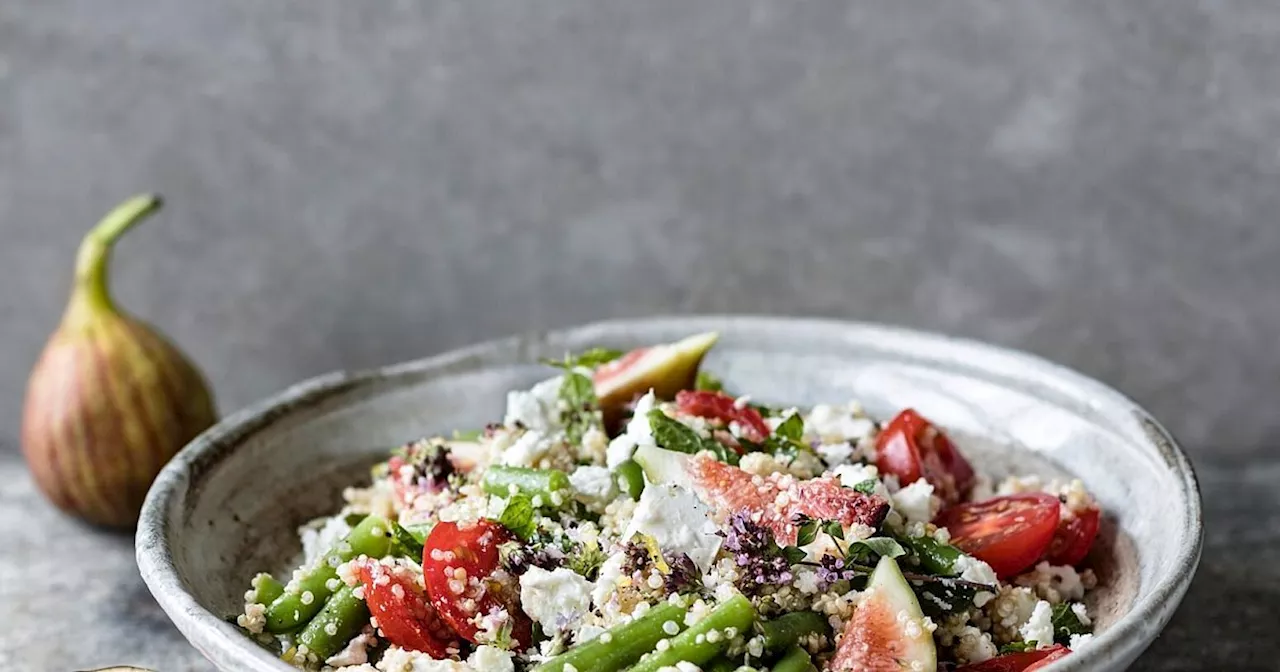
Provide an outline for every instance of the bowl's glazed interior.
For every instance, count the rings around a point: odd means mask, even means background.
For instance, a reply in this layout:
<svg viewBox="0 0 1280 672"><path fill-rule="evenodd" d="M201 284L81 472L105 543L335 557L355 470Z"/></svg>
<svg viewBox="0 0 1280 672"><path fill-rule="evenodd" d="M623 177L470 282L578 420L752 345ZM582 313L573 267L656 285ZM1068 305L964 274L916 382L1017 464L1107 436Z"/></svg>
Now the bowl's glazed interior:
<svg viewBox="0 0 1280 672"><path fill-rule="evenodd" d="M879 419L910 405L948 429L982 472L995 478L1011 473L1079 476L1107 511L1102 541L1088 560L1101 578L1090 607L1098 617L1098 639L1052 669L1120 669L1138 655L1166 622L1184 591L1199 554L1199 502L1189 465L1159 426L1128 400L1098 383L1036 358L978 344L902 330L838 322L752 318L675 318L601 324L547 335L506 340L368 374L333 375L304 384L275 399L231 417L189 446L165 469L149 497L139 529L138 561L152 592L190 640L223 669L289 669L222 620L239 612L247 583L256 571L285 569L298 554L297 525L338 508L342 487L368 481L367 465L385 458L388 448L423 435L481 426L502 416L506 392L551 375L536 359L596 345L626 349L714 328L723 338L703 365L723 377L727 387L767 403L799 405L858 399Z"/></svg>

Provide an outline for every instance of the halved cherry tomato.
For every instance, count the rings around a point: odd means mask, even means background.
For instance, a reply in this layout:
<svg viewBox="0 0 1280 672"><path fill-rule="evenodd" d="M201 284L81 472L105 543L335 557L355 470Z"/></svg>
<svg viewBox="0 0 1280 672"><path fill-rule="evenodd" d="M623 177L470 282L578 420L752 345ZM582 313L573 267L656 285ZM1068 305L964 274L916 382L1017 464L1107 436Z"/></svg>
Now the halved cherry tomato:
<svg viewBox="0 0 1280 672"><path fill-rule="evenodd" d="M675 399L680 412L699 417L722 420L727 426L730 422L737 422L743 429L745 438L751 441L759 442L766 438L771 432L758 410L746 405L738 405L734 397L717 391L695 390L684 390L678 392Z"/></svg>
<svg viewBox="0 0 1280 672"><path fill-rule="evenodd" d="M1047 649L1004 654L980 663L970 664L958 668L955 672L1030 672L1043 667L1070 654L1070 650L1062 645L1055 645Z"/></svg>
<svg viewBox="0 0 1280 672"><path fill-rule="evenodd" d="M1060 504L1057 498L1049 494L1037 492L998 497L984 501L958 504L943 510L935 521L938 526L947 528L951 535L951 543L988 564L1001 577L1013 575L1029 567L1045 554L1051 543L1058 525Z"/></svg>
<svg viewBox="0 0 1280 672"><path fill-rule="evenodd" d="M1081 512L1069 512L1064 509L1062 518L1059 522L1055 535L1044 559L1055 565L1066 565L1075 566L1084 560L1092 546L1099 530L1100 522L1100 510L1096 507L1091 507Z"/></svg>
<svg viewBox="0 0 1280 672"><path fill-rule="evenodd" d="M489 614L504 608L509 615L512 637L521 650L532 642L532 621L519 607L518 589L491 579L492 574L499 568L499 545L515 539L508 529L493 521L481 520L474 523L460 525L454 522L441 522L435 526L424 541L423 572L427 595L442 619L464 639L476 643L480 629L473 620L477 614Z"/></svg>
<svg viewBox="0 0 1280 672"><path fill-rule="evenodd" d="M909 485L922 477L934 487L935 493L947 503L954 503L960 500L972 486L976 475L973 468L949 439L931 423L912 409L906 409L893 418L876 439L876 464L881 474L894 474L902 486Z"/></svg>
<svg viewBox="0 0 1280 672"><path fill-rule="evenodd" d="M448 658L450 647L456 651L461 645L458 636L439 616L436 610L428 601L423 591L411 578L397 573L394 569L374 560L367 560L358 567L358 575L364 587L364 599L377 624L380 636L401 648L424 652L437 659Z"/></svg>

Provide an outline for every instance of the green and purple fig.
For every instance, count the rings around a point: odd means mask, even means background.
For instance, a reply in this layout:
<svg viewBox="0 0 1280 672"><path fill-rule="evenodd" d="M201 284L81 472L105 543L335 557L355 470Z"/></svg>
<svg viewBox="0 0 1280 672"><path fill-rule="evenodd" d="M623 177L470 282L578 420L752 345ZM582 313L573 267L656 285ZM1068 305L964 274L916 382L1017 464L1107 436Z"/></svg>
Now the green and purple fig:
<svg viewBox="0 0 1280 672"><path fill-rule="evenodd" d="M22 448L37 485L58 508L95 524L126 528L135 525L145 494L161 467L185 444L216 421L216 410L205 378L183 353L148 325L119 311L108 293L108 262L113 245L126 230L161 207L160 197L143 194L121 203L87 234L79 249L70 301L59 327L51 336L29 379L22 428Z"/></svg>

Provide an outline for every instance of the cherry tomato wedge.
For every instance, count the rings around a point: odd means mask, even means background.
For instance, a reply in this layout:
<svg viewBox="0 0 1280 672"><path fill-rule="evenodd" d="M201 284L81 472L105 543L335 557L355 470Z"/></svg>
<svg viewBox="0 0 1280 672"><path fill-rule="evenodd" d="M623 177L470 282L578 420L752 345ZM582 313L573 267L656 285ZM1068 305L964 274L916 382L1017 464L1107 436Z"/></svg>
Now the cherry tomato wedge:
<svg viewBox="0 0 1280 672"><path fill-rule="evenodd" d="M1065 657L1070 653L1069 649L1061 645L1055 645L1047 649L1004 654L980 663L970 664L958 668L955 672L1029 672L1043 667L1054 661Z"/></svg>
<svg viewBox="0 0 1280 672"><path fill-rule="evenodd" d="M458 636L441 618L413 579L375 560L367 560L358 567L358 576L364 588L364 599L378 627L379 636L402 648L426 653L437 659L448 658L450 647L456 651L461 645Z"/></svg>
<svg viewBox="0 0 1280 672"><path fill-rule="evenodd" d="M757 442L761 441L770 434L770 429L759 412L750 406L738 404L734 397L717 391L695 390L685 390L677 393L675 401L680 411L685 414L704 418L721 420L727 425L732 422L736 422L742 427L744 438Z"/></svg>
<svg viewBox="0 0 1280 672"><path fill-rule="evenodd" d="M521 650L532 642L532 622L519 606L517 588L490 579L500 563L498 546L515 538L505 527L493 521L481 520L474 523L460 525L454 522L441 522L434 527L424 541L423 572L427 595L442 619L464 639L476 643L481 629L474 620L477 614L490 614L501 609L506 609L513 639Z"/></svg>
<svg viewBox="0 0 1280 672"><path fill-rule="evenodd" d="M1096 507L1091 507L1081 512L1062 512L1065 514L1059 522L1056 532L1045 559L1054 565L1067 565L1074 566L1082 562L1089 552L1097 536L1100 525L1100 510Z"/></svg>
<svg viewBox="0 0 1280 672"><path fill-rule="evenodd" d="M1060 506L1058 498L1045 493L1024 493L976 502L958 504L943 510L935 521L938 526L947 528L951 535L951 543L968 553L989 564L1000 577L1016 574L1029 567L1045 554L1051 543L1058 525Z"/></svg>
<svg viewBox="0 0 1280 672"><path fill-rule="evenodd" d="M949 439L931 423L912 409L906 409L893 418L877 437L876 452L876 464L881 474L894 474L901 485L906 486L923 477L934 487L935 493L947 503L957 503L972 487L975 477L974 469Z"/></svg>

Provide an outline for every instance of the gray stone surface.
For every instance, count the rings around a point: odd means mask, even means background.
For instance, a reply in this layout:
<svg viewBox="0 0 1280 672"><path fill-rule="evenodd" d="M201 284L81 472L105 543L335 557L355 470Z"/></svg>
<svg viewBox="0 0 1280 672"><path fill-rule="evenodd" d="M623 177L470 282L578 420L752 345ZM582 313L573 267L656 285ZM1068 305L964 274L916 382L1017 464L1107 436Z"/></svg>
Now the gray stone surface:
<svg viewBox="0 0 1280 672"><path fill-rule="evenodd" d="M1280 360L1273 351L1280 334L1280 6L1267 2L878 3L870 2L548 2L43 0L0 5L0 480L0 621L0 662L8 669L59 670L130 660L169 670L206 669L157 610L135 575L129 539L88 530L56 515L34 495L16 452L23 380L63 304L75 241L104 209L130 192L154 188L170 198L167 213L130 236L119 250L116 278L121 302L171 333L207 370L227 411L316 372L399 360L510 332L620 315L722 311L834 315L893 322L971 336L1038 352L1108 381L1143 402L1184 439L1203 473L1209 529L1203 570L1176 622L1139 665L1147 670L1277 669L1273 629L1280 601L1280 413Z"/></svg>

